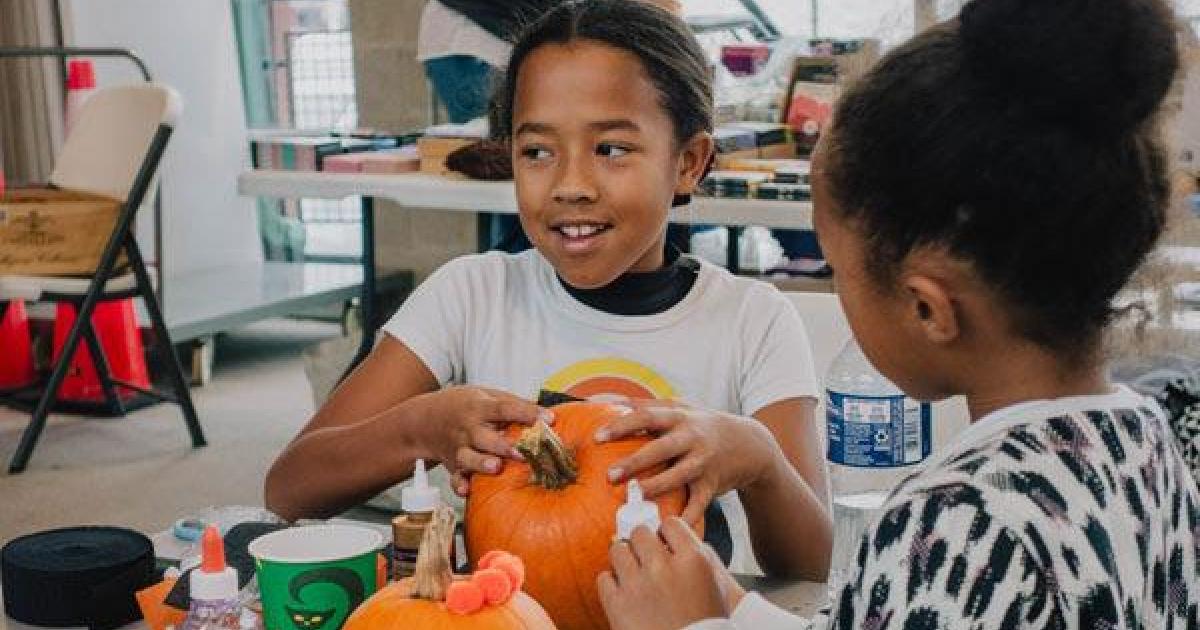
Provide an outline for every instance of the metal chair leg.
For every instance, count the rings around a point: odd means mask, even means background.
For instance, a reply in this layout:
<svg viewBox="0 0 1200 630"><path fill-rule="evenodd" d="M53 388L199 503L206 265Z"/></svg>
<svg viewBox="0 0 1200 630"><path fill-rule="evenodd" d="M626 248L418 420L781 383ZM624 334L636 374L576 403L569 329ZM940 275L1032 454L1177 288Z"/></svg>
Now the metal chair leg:
<svg viewBox="0 0 1200 630"><path fill-rule="evenodd" d="M96 371L102 387L110 412L122 416L126 415L126 411L112 376L110 366L92 322L85 322L84 335L91 357L93 366Z"/></svg>
<svg viewBox="0 0 1200 630"><path fill-rule="evenodd" d="M169 335L162 312L154 291L139 248L132 234L126 233L126 253L137 280L138 287L151 321L155 348L164 366L189 432L193 447L202 447L208 445L192 401L189 387L173 344Z"/></svg>
<svg viewBox="0 0 1200 630"><path fill-rule="evenodd" d="M36 406L29 423L23 433L17 449L10 463L9 472L13 474L22 472L26 467L38 440L45 426L51 407L66 376L70 365L70 360L78 349L83 333L84 323L89 321L95 306L95 300L85 300L74 323L69 331L61 353L53 368L50 378ZM98 294L99 287L93 287Z"/></svg>

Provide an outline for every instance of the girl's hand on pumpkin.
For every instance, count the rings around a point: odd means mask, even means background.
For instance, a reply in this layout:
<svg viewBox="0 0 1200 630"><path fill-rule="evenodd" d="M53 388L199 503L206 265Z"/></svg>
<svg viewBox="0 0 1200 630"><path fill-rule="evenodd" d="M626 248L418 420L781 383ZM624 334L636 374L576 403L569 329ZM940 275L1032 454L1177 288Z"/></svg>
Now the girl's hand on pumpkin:
<svg viewBox="0 0 1200 630"><path fill-rule="evenodd" d="M687 504L681 517L689 523L698 523L711 502L725 492L750 486L768 469L774 454L770 432L758 421L728 414L705 410L670 401L635 401L628 403L634 411L614 420L597 432L596 441L604 442L642 433L659 436L633 454L615 463L608 473L611 483L621 483L652 467L666 466L666 470L639 481L647 497L654 497L686 485L688 492Z"/></svg>
<svg viewBox="0 0 1200 630"><path fill-rule="evenodd" d="M678 518L669 518L660 527L661 538L646 527L635 528L629 543L619 542L610 548L611 571L604 571L597 579L597 586L603 607L613 630L675 630L705 619L725 617L729 614L724 593L714 574L704 546L685 522Z"/></svg>
<svg viewBox="0 0 1200 630"><path fill-rule="evenodd" d="M474 473L497 474L502 470L505 459L522 460L521 456L504 436L504 425L515 423L530 425L540 418L549 423L553 422L552 414L531 402L502 391L476 387L450 387L425 395L423 414L428 418L423 443L432 458L442 462L452 474L452 486L457 494L464 495L468 492L468 477Z"/></svg>

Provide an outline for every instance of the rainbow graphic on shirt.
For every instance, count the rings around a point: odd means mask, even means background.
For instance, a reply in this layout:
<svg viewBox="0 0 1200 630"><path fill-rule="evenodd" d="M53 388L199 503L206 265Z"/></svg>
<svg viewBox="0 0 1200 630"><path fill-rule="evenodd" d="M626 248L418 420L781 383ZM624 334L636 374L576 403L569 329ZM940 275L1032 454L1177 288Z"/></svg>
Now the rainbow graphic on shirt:
<svg viewBox="0 0 1200 630"><path fill-rule="evenodd" d="M543 388L550 391L563 393L576 398L586 398L600 394L618 394L634 399L671 399L675 397L675 392L669 383L651 368L630 360L613 357L603 357L576 362L546 379Z"/></svg>

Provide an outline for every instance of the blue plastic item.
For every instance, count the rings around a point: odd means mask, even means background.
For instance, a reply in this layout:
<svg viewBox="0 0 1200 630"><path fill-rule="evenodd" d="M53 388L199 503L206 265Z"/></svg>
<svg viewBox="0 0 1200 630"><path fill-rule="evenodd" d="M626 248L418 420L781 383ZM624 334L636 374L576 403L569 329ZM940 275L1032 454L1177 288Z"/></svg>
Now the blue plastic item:
<svg viewBox="0 0 1200 630"><path fill-rule="evenodd" d="M189 542L194 542L199 540L203 534L204 530L207 525L204 521L192 518L184 518L175 522L173 526L173 534L177 539Z"/></svg>

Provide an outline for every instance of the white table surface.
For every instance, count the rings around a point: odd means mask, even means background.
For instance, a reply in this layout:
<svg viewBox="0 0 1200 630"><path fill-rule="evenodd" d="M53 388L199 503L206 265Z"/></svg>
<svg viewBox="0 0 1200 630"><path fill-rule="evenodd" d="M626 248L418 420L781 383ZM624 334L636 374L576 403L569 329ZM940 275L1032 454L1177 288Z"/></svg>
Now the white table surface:
<svg viewBox="0 0 1200 630"><path fill-rule="evenodd" d="M513 182L490 182L446 177L423 173L373 174L254 170L243 173L238 179L238 190L241 195L286 198L338 199L354 196L367 196L392 200L405 207L464 212L490 212L517 213L517 207ZM759 225L774 228L812 229L811 202L699 197L694 197L691 205L671 210L671 221L684 224Z"/></svg>

